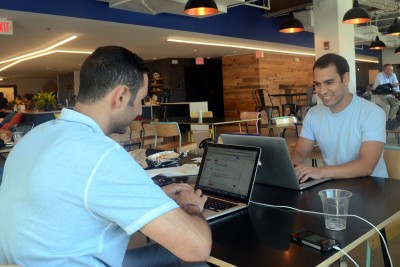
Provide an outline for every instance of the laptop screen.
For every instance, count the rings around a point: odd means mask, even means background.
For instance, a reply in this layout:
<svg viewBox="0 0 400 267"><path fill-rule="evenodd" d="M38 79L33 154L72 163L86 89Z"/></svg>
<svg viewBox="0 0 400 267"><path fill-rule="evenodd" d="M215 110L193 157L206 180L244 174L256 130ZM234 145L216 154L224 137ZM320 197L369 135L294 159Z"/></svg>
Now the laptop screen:
<svg viewBox="0 0 400 267"><path fill-rule="evenodd" d="M260 148L243 146L230 145L214 144L207 144L207 146L203 156L199 172L199 176L196 183L196 188L208 193L244 201L248 199L251 192L255 174L257 169L258 161L260 153Z"/></svg>

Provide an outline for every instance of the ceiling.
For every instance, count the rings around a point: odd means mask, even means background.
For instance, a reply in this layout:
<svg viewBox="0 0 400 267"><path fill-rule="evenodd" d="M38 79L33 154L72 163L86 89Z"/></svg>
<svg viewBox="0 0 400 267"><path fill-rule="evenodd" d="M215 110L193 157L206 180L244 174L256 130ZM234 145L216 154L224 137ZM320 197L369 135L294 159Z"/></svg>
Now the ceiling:
<svg viewBox="0 0 400 267"><path fill-rule="evenodd" d="M169 37L183 37L196 40L200 39L226 43L233 43L248 46L267 47L271 49L282 49L308 53L313 53L313 49L287 45L204 34L110 22L15 11L0 9L0 17L9 19L13 21L13 35L0 35L1 48L0 53L0 61L20 55L45 48L73 34L77 34L78 38L62 45L60 49L71 50L92 51L97 47L107 45L120 45L132 50L146 60L169 58L219 57L229 55L249 53L250 49L185 44L166 42ZM78 70L88 54L75 54L56 53L22 62L0 72L0 78L4 79L3 83L10 79L33 78L53 78L59 73L64 73ZM110 8L121 8L133 11L153 14L164 12L182 15L182 11L186 0L117 0L97 0L103 2L109 2ZM386 24L390 25L394 17L398 15L398 1L392 0L358 1L378 19L378 30L383 33L387 29ZM253 1L235 0L222 0L217 2L221 12L237 5L260 5ZM287 2L297 9L310 8L310 0L292 0ZM281 12L288 12L291 6L281 6ZM279 10L271 10L270 14L277 16L281 15ZM374 30L368 25L364 25L368 31ZM263 2L268 8L268 0ZM7 64L0 64L1 69ZM369 38L365 43L370 42ZM225 5L225 9L220 7ZM365 33L360 33L365 37ZM275 0L271 0L272 4Z"/></svg>

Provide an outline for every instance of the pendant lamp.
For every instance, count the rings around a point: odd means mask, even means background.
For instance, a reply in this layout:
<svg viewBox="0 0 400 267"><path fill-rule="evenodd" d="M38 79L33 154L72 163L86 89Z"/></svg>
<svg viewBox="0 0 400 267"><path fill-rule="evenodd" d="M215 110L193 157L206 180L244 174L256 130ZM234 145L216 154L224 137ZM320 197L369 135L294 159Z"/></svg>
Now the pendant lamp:
<svg viewBox="0 0 400 267"><path fill-rule="evenodd" d="M387 35L393 36L398 35L400 35L400 24L398 22L398 18L395 18L393 24L390 25L387 31Z"/></svg>
<svg viewBox="0 0 400 267"><path fill-rule="evenodd" d="M371 21L371 18L368 12L364 9L360 7L359 8L359 4L357 0L355 0L353 3L353 8L347 11L344 16L343 19L343 23L348 24L359 24L369 22Z"/></svg>
<svg viewBox="0 0 400 267"><path fill-rule="evenodd" d="M278 30L282 33L295 33L299 32L304 31L304 27L301 21L295 18L293 12L290 12L290 18L286 20L280 25L280 30Z"/></svg>
<svg viewBox="0 0 400 267"><path fill-rule="evenodd" d="M377 35L375 40L371 42L370 47L369 49L372 50L382 50L386 48L386 46L384 42L380 40L378 36Z"/></svg>
<svg viewBox="0 0 400 267"><path fill-rule="evenodd" d="M400 46L399 46L395 49L394 53L396 54L400 54Z"/></svg>
<svg viewBox="0 0 400 267"><path fill-rule="evenodd" d="M218 10L217 6L214 0L188 0L188 1L185 6L184 13L188 15L195 16L202 16L215 14L219 11Z"/></svg>

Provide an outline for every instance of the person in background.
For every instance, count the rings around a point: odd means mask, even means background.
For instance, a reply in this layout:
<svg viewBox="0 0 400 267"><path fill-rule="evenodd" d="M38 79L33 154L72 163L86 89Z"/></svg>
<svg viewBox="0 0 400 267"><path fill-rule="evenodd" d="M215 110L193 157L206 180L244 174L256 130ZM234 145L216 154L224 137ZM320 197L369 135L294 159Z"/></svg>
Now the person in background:
<svg viewBox="0 0 400 267"><path fill-rule="evenodd" d="M19 105L23 103L22 98L20 95L17 95L15 98L15 102L18 106Z"/></svg>
<svg viewBox="0 0 400 267"><path fill-rule="evenodd" d="M380 106L385 112L386 116L386 120L391 121L395 120L400 106L400 101L391 94L386 94L384 95L372 95L371 100L373 102ZM390 83L396 91L399 91L399 83L395 73L393 73L393 64L385 64L383 67L383 71L378 73L375 80L374 84L373 89L380 85Z"/></svg>
<svg viewBox="0 0 400 267"><path fill-rule="evenodd" d="M141 58L121 46L98 47L81 66L78 99L74 109L62 109L59 119L40 124L27 133L12 150L7 158L4 170L3 184L0 188L0 214L8 214L0 217L0 263L27 266L179 266L182 260L188 262L204 262L210 255L212 240L209 225L201 214L206 198L200 190L195 191L187 184L171 184L160 189L123 147L108 137L112 133L124 133L130 122L142 113L142 100L147 94L148 82L147 67ZM157 243L127 252L127 246L131 235L139 231Z"/></svg>
<svg viewBox="0 0 400 267"><path fill-rule="evenodd" d="M23 98L24 101L26 106L26 110L33 110L34 108L33 95L31 94L25 94Z"/></svg>
<svg viewBox="0 0 400 267"><path fill-rule="evenodd" d="M0 111L4 112L7 108L8 100L4 97L4 93L2 92L0 92Z"/></svg>
<svg viewBox="0 0 400 267"><path fill-rule="evenodd" d="M321 56L315 63L313 69L315 90L323 105L318 105L310 109L305 117L299 139L291 154L297 176L301 183L309 179L319 179L327 177L334 178L349 178L372 175L378 177L387 177L387 172L383 157L383 150L386 140L385 115L382 109L373 103L349 92L348 87L350 80L349 66L346 59L336 54L331 53ZM302 163L313 149L315 142L317 142L321 151L325 165L321 167L312 167Z"/></svg>

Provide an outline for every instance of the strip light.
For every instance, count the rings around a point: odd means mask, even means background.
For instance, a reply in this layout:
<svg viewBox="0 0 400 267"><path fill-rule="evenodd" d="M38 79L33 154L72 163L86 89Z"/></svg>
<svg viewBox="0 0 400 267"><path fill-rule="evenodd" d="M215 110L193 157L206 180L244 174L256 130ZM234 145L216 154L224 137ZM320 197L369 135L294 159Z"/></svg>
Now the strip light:
<svg viewBox="0 0 400 267"><path fill-rule="evenodd" d="M315 58L315 53L297 52L299 51L282 50L270 49L262 47L240 45L223 43L218 43L202 41L196 41L184 39L172 38L168 38L167 41L172 42L191 44L205 45L223 47L239 48L243 49L258 50L269 52L298 55L309 56L314 56ZM379 60L373 60L356 58L355 61L374 63L379 63Z"/></svg>
<svg viewBox="0 0 400 267"><path fill-rule="evenodd" d="M30 52L31 56L27 56L22 58L20 57L19 57L20 59L13 62L1 68L0 67L0 71L2 71L8 68L24 61L48 55L55 53L73 53L86 54L90 54L93 52L86 51L82 51L64 50L52 50L50 51L45 52L38 54L35 52L36 53L31 53ZM35 55L32 55L33 54Z"/></svg>
<svg viewBox="0 0 400 267"><path fill-rule="evenodd" d="M2 61L0 61L0 64L3 64L9 62L18 60L23 58L27 58L33 56L37 54L41 54L52 49L77 38L79 36L75 35L73 35L63 40L44 49L34 52L23 55L6 60ZM34 58L36 57L31 57Z"/></svg>
<svg viewBox="0 0 400 267"><path fill-rule="evenodd" d="M249 46L238 45L232 44L220 43L197 41L186 40L182 39L168 38L167 41L172 42L184 43L193 44L205 45L223 47L228 47L245 49L256 50L260 50L268 52L282 53L289 54L302 55L311 56L315 56L315 54L313 53L298 52L294 51L282 50L270 49L261 47Z"/></svg>

